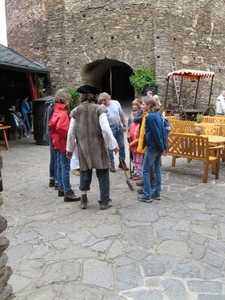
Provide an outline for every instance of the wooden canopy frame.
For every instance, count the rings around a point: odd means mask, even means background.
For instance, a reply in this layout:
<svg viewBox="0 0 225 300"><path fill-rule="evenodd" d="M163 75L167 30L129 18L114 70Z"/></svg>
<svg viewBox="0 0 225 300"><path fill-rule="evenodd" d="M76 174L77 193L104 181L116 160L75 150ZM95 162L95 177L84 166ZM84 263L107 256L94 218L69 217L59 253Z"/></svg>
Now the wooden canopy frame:
<svg viewBox="0 0 225 300"><path fill-rule="evenodd" d="M182 69L180 70L176 70L172 72L168 73L167 80L167 84L165 102L165 107L166 107L168 92L170 78L176 77L181 78L180 86L180 90L178 107L180 107L181 99L181 94L183 82L183 79L186 79L192 81L197 81L197 84L195 96L194 107L196 107L197 96L199 87L199 83L201 79L204 79L211 78L211 82L209 95L208 106L210 106L212 90L214 76L214 72L203 71L199 70L186 69Z"/></svg>

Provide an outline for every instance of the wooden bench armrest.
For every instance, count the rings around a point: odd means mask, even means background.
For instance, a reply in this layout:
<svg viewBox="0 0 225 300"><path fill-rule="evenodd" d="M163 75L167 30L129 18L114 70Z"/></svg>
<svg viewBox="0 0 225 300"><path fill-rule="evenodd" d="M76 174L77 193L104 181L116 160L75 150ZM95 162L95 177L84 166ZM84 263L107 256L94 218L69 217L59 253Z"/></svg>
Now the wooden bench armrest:
<svg viewBox="0 0 225 300"><path fill-rule="evenodd" d="M209 147L209 150L220 150L224 149L224 146L220 145L220 146Z"/></svg>

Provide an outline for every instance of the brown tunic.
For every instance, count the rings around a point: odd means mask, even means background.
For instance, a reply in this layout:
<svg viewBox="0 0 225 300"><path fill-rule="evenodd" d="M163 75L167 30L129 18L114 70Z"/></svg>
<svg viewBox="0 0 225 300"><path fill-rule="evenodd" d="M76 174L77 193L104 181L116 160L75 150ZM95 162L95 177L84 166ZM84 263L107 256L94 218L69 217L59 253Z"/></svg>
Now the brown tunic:
<svg viewBox="0 0 225 300"><path fill-rule="evenodd" d="M92 168L99 169L108 169L110 165L109 161L108 150L104 140L99 122L99 116L107 111L104 107L97 104L84 102L73 110L70 115L70 116L74 118L76 122L75 131L76 140L78 151L78 155L80 167L80 171L85 171Z"/></svg>

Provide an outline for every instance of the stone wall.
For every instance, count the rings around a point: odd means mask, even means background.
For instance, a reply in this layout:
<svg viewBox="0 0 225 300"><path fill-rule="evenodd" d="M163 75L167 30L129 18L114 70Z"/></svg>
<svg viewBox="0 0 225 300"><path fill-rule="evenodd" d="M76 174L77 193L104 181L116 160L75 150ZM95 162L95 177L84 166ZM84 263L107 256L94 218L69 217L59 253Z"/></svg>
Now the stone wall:
<svg viewBox="0 0 225 300"><path fill-rule="evenodd" d="M68 85L77 86L82 82L95 84L99 84L103 75L108 68L122 63L132 69L142 65L155 65L157 78L159 85L158 92L161 97L165 96L167 73L171 71L171 60L176 61L176 69L189 68L215 72L215 77L213 89L213 99L218 94L220 89L224 87L225 72L224 61L224 28L225 22L223 10L224 1L196 0L192 1L184 0L169 0L145 1L129 0L119 1L91 0L81 1L73 0L67 1L57 0L53 1L47 0L38 1L6 0L8 46L27 58L43 62L50 71L53 87L56 88ZM207 79L202 84L199 93L198 100L203 104L208 102L209 83ZM193 83L187 82L184 87L184 96L187 101L194 98L190 95L195 88ZM170 90L171 97L176 96L172 86ZM93 69L87 67L94 63Z"/></svg>

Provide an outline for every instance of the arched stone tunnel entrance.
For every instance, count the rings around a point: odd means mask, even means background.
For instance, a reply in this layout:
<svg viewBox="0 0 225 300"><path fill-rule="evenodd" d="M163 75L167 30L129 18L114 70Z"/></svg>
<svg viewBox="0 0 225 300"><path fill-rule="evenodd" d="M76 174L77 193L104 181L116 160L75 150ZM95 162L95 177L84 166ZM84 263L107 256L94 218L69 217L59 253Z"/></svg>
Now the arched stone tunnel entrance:
<svg viewBox="0 0 225 300"><path fill-rule="evenodd" d="M135 96L134 88L130 85L129 77L133 71L131 67L125 63L116 60L106 59L98 60L86 65L83 69L81 75L84 83L100 87L102 91L109 93L113 99L121 101L126 100L133 100Z"/></svg>

